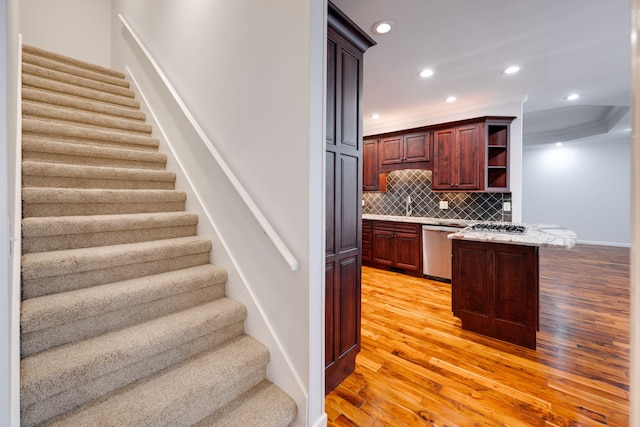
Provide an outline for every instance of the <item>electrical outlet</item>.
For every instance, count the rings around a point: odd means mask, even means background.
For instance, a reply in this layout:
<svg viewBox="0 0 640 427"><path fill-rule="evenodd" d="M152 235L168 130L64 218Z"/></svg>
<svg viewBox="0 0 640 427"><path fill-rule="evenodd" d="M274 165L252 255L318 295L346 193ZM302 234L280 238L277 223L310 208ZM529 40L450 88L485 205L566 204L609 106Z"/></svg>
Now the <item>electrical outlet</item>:
<svg viewBox="0 0 640 427"><path fill-rule="evenodd" d="M503 205L503 211L506 212L510 212L511 210L511 202L504 202Z"/></svg>
<svg viewBox="0 0 640 427"><path fill-rule="evenodd" d="M361 202L362 206L363 208L365 206L365 202L363 198Z"/></svg>
<svg viewBox="0 0 640 427"><path fill-rule="evenodd" d="M439 208L442 209L448 209L448 201L440 201L439 204Z"/></svg>

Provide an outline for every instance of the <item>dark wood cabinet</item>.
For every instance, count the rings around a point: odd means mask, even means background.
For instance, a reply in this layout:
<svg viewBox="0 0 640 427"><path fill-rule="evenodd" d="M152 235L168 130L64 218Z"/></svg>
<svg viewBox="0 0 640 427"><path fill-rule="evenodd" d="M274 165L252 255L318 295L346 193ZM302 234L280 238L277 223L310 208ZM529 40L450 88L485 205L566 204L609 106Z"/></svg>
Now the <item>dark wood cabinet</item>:
<svg viewBox="0 0 640 427"><path fill-rule="evenodd" d="M431 142L431 133L427 131L425 132L418 132L388 136L379 140L379 148L380 170L386 172L402 169L429 169L432 149Z"/></svg>
<svg viewBox="0 0 640 427"><path fill-rule="evenodd" d="M381 173L379 169L378 150L379 152L379 141L376 139L364 139L363 144L362 162L363 164L363 191L375 191L386 192L386 173Z"/></svg>
<svg viewBox="0 0 640 427"><path fill-rule="evenodd" d="M496 243L453 240L452 245L452 306L454 315L460 318L464 329L530 348L536 349L536 334L539 324L538 310L539 304L538 247Z"/></svg>
<svg viewBox="0 0 640 427"><path fill-rule="evenodd" d="M480 143L481 127L476 124L470 124L434 131L434 161L432 190L460 191L469 191L480 190L484 177L482 168Z"/></svg>
<svg viewBox="0 0 640 427"><path fill-rule="evenodd" d="M372 220L362 220L362 262L368 262L372 260Z"/></svg>
<svg viewBox="0 0 640 427"><path fill-rule="evenodd" d="M409 274L422 275L422 263L421 226L417 224L383 221L373 221L372 234L371 262L373 266L378 267L399 269Z"/></svg>
<svg viewBox="0 0 640 427"><path fill-rule="evenodd" d="M486 166L484 187L485 191L501 192L505 192L509 191L509 132L511 120L504 120L495 119L489 120L485 123L486 131Z"/></svg>
<svg viewBox="0 0 640 427"><path fill-rule="evenodd" d="M355 369L355 358L360 349L361 222L362 174L362 96L363 52L375 43L348 18L329 2L327 37L326 187L325 324L325 393L329 392Z"/></svg>

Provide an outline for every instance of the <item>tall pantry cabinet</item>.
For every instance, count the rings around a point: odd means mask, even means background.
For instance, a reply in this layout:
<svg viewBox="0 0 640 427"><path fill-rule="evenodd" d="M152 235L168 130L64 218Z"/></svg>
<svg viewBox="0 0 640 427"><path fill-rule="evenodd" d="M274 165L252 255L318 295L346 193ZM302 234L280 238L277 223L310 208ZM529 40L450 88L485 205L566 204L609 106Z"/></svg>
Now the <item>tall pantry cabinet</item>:
<svg viewBox="0 0 640 427"><path fill-rule="evenodd" d="M361 247L362 150L362 95L363 53L376 43L332 4L328 4L327 53L326 195L325 344L325 393L329 392L355 370L355 358L360 349Z"/></svg>

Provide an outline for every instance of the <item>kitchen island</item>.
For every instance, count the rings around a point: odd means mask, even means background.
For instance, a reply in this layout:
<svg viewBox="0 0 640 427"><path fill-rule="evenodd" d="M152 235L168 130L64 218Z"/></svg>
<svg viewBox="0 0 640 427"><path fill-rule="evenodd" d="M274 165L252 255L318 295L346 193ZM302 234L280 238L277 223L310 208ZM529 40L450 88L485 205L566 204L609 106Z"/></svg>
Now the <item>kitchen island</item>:
<svg viewBox="0 0 640 427"><path fill-rule="evenodd" d="M463 329L475 332L532 349L536 349L536 333L539 327L539 272L538 251L540 246L563 248L569 249L576 244L576 234L572 231L558 226L500 223L476 224L448 236L452 241L452 309L455 316L461 319Z"/></svg>

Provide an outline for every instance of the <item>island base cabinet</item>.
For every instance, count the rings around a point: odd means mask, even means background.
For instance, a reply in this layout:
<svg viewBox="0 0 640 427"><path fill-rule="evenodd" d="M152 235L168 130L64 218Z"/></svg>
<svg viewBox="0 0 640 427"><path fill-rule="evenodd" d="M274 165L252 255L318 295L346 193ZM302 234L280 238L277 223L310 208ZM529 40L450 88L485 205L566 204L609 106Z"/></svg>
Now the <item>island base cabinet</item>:
<svg viewBox="0 0 640 427"><path fill-rule="evenodd" d="M534 349L536 348L536 334L539 323L539 292L538 247L459 240L452 240L452 307L454 315L461 319L463 329L478 333L511 343Z"/></svg>

